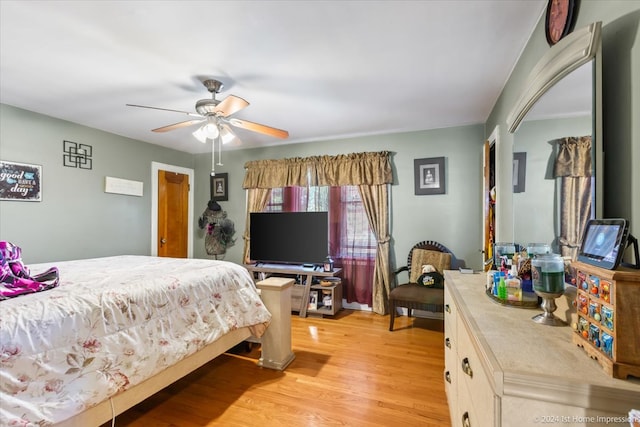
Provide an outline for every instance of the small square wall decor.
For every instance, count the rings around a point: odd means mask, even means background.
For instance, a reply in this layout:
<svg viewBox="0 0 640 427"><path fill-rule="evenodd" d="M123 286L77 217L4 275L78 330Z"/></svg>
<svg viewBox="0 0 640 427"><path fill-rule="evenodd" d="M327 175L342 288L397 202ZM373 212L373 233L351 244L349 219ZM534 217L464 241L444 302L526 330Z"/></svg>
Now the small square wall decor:
<svg viewBox="0 0 640 427"><path fill-rule="evenodd" d="M63 142L63 165L66 167L71 167L83 169L92 169L92 146L65 140Z"/></svg>
<svg viewBox="0 0 640 427"><path fill-rule="evenodd" d="M435 158L414 159L414 166L415 195L422 195L445 194L445 157L437 157Z"/></svg>

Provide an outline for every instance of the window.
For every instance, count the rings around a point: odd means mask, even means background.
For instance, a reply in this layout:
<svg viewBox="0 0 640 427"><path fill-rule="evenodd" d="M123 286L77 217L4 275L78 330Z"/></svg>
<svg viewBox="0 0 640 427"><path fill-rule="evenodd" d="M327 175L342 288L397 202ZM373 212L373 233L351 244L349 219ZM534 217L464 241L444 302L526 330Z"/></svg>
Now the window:
<svg viewBox="0 0 640 427"><path fill-rule="evenodd" d="M271 190L270 196L270 200L264 210L266 212L284 212L283 205L283 188L275 188Z"/></svg>
<svg viewBox="0 0 640 427"><path fill-rule="evenodd" d="M272 189L270 200L264 210L276 212L315 211L329 211L330 253L334 260L336 266L343 269L342 275L344 291L347 301L370 305L372 304L372 281L376 250L376 239L370 228L359 191L356 186L344 186L340 187L289 187Z"/></svg>
<svg viewBox="0 0 640 427"><path fill-rule="evenodd" d="M374 259L376 250L375 237L370 228L363 205L358 188L354 186L332 187L330 200L331 208L330 213L332 254L341 259Z"/></svg>
<svg viewBox="0 0 640 427"><path fill-rule="evenodd" d="M330 211L332 256L340 257L371 258L375 257L375 237L371 231L358 188L354 186L344 186L342 187L296 187L276 188L272 189L270 199L264 211L276 212L307 211Z"/></svg>

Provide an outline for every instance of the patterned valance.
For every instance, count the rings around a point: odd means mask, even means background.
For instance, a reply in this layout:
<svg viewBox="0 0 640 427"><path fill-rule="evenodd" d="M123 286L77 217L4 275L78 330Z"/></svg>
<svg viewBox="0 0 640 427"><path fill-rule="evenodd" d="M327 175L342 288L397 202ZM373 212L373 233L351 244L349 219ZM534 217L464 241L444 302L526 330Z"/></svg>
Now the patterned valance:
<svg viewBox="0 0 640 427"><path fill-rule="evenodd" d="M354 153L344 155L328 156L315 156L303 158L288 158L277 160L258 160L245 163L246 172L243 184L243 189L256 188L274 188L294 186L331 186L354 185L379 185L392 183L392 172L389 151Z"/></svg>

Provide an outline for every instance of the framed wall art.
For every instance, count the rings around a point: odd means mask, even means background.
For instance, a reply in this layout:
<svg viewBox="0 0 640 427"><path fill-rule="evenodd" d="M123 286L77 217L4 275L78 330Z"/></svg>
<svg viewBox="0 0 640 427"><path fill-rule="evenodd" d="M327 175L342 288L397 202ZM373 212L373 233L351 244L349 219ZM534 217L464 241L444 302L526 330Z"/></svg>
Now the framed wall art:
<svg viewBox="0 0 640 427"><path fill-rule="evenodd" d="M435 158L414 159L414 171L415 195L422 195L445 194L445 157L437 157Z"/></svg>
<svg viewBox="0 0 640 427"><path fill-rule="evenodd" d="M0 161L0 200L21 201L35 201L40 202L42 199L42 166L38 165L20 163L5 161Z"/></svg>
<svg viewBox="0 0 640 427"><path fill-rule="evenodd" d="M513 193L520 193L525 191L526 164L526 152L514 152L513 155L513 174L512 178L513 182Z"/></svg>
<svg viewBox="0 0 640 427"><path fill-rule="evenodd" d="M228 201L228 173L217 173L210 177L210 190L211 200L218 201Z"/></svg>

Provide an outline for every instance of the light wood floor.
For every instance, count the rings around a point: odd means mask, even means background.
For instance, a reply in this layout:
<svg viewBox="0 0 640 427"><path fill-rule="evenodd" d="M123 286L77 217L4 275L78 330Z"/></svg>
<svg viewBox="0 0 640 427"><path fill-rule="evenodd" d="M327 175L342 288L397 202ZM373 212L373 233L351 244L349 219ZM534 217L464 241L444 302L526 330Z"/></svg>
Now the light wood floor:
<svg viewBox="0 0 640 427"><path fill-rule="evenodd" d="M388 332L388 317L360 311L342 310L336 317L323 319L292 316L292 341L296 360L283 372L256 367L259 350L223 355L116 418L116 426L250 426L450 426L443 377L444 362L442 321L402 317L396 319L395 332Z"/></svg>

